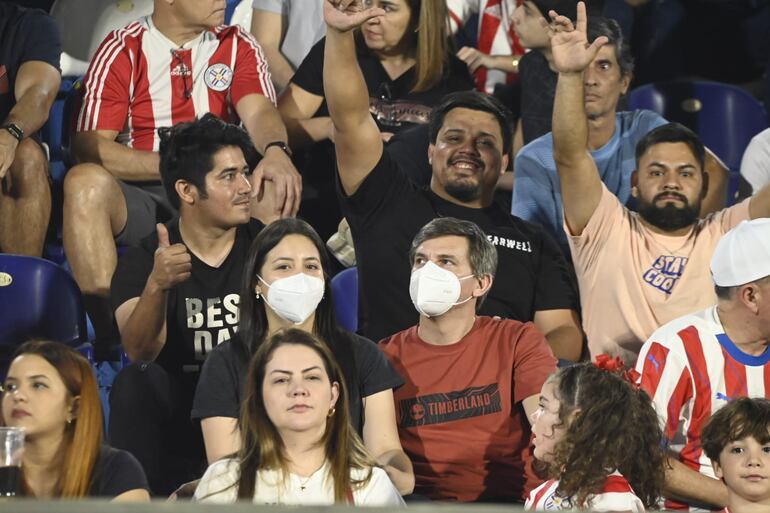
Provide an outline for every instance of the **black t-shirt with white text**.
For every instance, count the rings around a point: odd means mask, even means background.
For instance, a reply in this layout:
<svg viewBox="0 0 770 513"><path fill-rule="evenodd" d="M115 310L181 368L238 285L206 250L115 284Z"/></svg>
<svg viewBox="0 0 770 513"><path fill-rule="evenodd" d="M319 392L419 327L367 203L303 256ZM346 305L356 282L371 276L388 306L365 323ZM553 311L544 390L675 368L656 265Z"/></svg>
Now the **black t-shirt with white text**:
<svg viewBox="0 0 770 513"><path fill-rule="evenodd" d="M376 341L416 324L419 316L409 297L409 283L411 271L408 254L413 238L426 223L437 217L453 217L474 222L483 230L498 251L498 264L493 285L479 312L483 315L514 319L524 322L533 320L535 312L542 310L563 309L578 310L577 294L566 262L557 245L543 229L509 214L497 205L481 209L466 207L444 200L428 189L421 189L412 183L388 152L383 152L382 158L353 195L348 198L337 183L342 210L350 225L357 255L361 308L360 333Z"/></svg>
<svg viewBox="0 0 770 513"><path fill-rule="evenodd" d="M49 64L59 71L60 67L61 44L58 28L53 19L42 10L34 9L26 9L11 3L0 1L0 123L4 121L15 104L14 86L19 69L25 62L34 61L41 61Z"/></svg>
<svg viewBox="0 0 770 513"><path fill-rule="evenodd" d="M198 374L207 354L216 346L234 336L238 325L241 282L243 270L251 242L263 227L261 222L253 219L247 224L238 226L234 243L229 254L219 267L210 267L190 251L192 268L190 278L169 291L167 305L167 340L155 362L172 374L189 373ZM112 281L111 292L113 311L129 299L140 297L154 265L154 254L158 246L157 233L153 233L121 257ZM171 245L182 242L178 222L176 218L167 224Z"/></svg>

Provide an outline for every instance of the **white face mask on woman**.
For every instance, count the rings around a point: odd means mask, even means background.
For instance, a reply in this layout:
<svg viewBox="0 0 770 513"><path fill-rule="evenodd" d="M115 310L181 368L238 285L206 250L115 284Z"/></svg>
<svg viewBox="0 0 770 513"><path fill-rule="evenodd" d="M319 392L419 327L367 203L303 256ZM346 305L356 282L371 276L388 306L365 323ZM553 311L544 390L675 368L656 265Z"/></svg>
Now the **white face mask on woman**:
<svg viewBox="0 0 770 513"><path fill-rule="evenodd" d="M458 302L461 290L461 280L473 277L473 274L459 278L452 272L442 268L429 261L420 268L412 272L410 280L410 296L415 307L420 313L428 317L440 316L456 305L462 304L470 300L473 296Z"/></svg>
<svg viewBox="0 0 770 513"><path fill-rule="evenodd" d="M324 280L304 273L299 273L289 277L277 279L270 285L257 274L257 278L268 287L268 293L263 295L265 301L278 316L298 325L303 323L316 309L324 295Z"/></svg>

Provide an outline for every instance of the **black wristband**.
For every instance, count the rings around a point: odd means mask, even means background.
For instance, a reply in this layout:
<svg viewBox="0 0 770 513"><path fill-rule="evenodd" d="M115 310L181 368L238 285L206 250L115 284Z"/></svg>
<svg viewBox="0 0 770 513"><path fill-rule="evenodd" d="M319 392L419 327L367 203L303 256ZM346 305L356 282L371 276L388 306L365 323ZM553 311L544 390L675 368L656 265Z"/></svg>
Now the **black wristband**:
<svg viewBox="0 0 770 513"><path fill-rule="evenodd" d="M274 141L267 144L264 149L265 155L269 148L274 146L278 147L290 158L292 157L292 153L290 149L286 143L282 141Z"/></svg>
<svg viewBox="0 0 770 513"><path fill-rule="evenodd" d="M0 128L7 130L13 137L17 139L20 143L24 136L24 131L17 125L13 123L7 123Z"/></svg>

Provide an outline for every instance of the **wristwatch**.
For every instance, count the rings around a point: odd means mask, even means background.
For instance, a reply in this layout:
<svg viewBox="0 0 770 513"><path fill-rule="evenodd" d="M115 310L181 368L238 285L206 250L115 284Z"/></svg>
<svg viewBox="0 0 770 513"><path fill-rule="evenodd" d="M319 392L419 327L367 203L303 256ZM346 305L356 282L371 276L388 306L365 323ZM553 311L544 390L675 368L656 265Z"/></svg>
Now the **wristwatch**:
<svg viewBox="0 0 770 513"><path fill-rule="evenodd" d="M11 135L17 139L20 143L24 136L24 132L19 126L14 123L8 123L3 125L0 128L7 130Z"/></svg>
<svg viewBox="0 0 770 513"><path fill-rule="evenodd" d="M274 141L267 144L264 149L264 153L266 154L267 150L271 147L275 146L279 148L290 158L292 157L292 153L290 149L286 143L282 141Z"/></svg>

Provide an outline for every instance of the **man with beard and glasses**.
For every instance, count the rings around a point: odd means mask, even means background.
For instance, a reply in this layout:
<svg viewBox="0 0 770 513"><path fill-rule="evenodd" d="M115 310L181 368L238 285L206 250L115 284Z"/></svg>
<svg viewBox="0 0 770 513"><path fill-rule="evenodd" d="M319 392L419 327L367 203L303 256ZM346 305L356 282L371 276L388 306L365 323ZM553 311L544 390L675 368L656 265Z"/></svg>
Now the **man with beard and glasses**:
<svg viewBox="0 0 770 513"><path fill-rule="evenodd" d="M478 92L461 92L448 95L433 111L430 126L431 142L428 152L433 174L429 188L421 189L411 184L403 170L384 148L379 130L370 115L367 89L355 56L354 28L370 18L383 15L384 11L376 8L363 10L360 0L327 0L324 6L327 31L324 70L324 88L334 128L341 205L352 231L358 261L362 302L361 331L370 338L380 339L414 325L419 320L408 295L410 275L409 248L416 233L429 221L438 217L454 217L475 222L485 233L497 250L499 262L496 279L480 314L533 322L547 339L555 355L560 358L574 360L579 358L582 347L582 333L577 314L577 299L566 263L554 241L539 228L514 217L493 203L494 189L508 162L511 142L511 125L505 109L493 98Z"/></svg>
<svg viewBox="0 0 770 513"><path fill-rule="evenodd" d="M698 214L708 187L708 176L704 171L705 149L698 136L682 125L671 123L652 129L636 146L636 169L631 176L632 194L638 201L638 213L631 212L607 189L586 146L588 134L583 74L607 41L607 37L599 37L588 47L585 7L579 3L577 28L564 16L554 18L550 32L555 67L559 73L553 120L554 157L560 179L564 211L564 228L567 233L580 288L584 324L592 357L604 353L619 355L629 364L635 362L642 344L655 329L677 317L706 308L716 300L708 269L709 260L721 236L746 218L770 217L770 188L765 188L752 198L699 220Z"/></svg>

